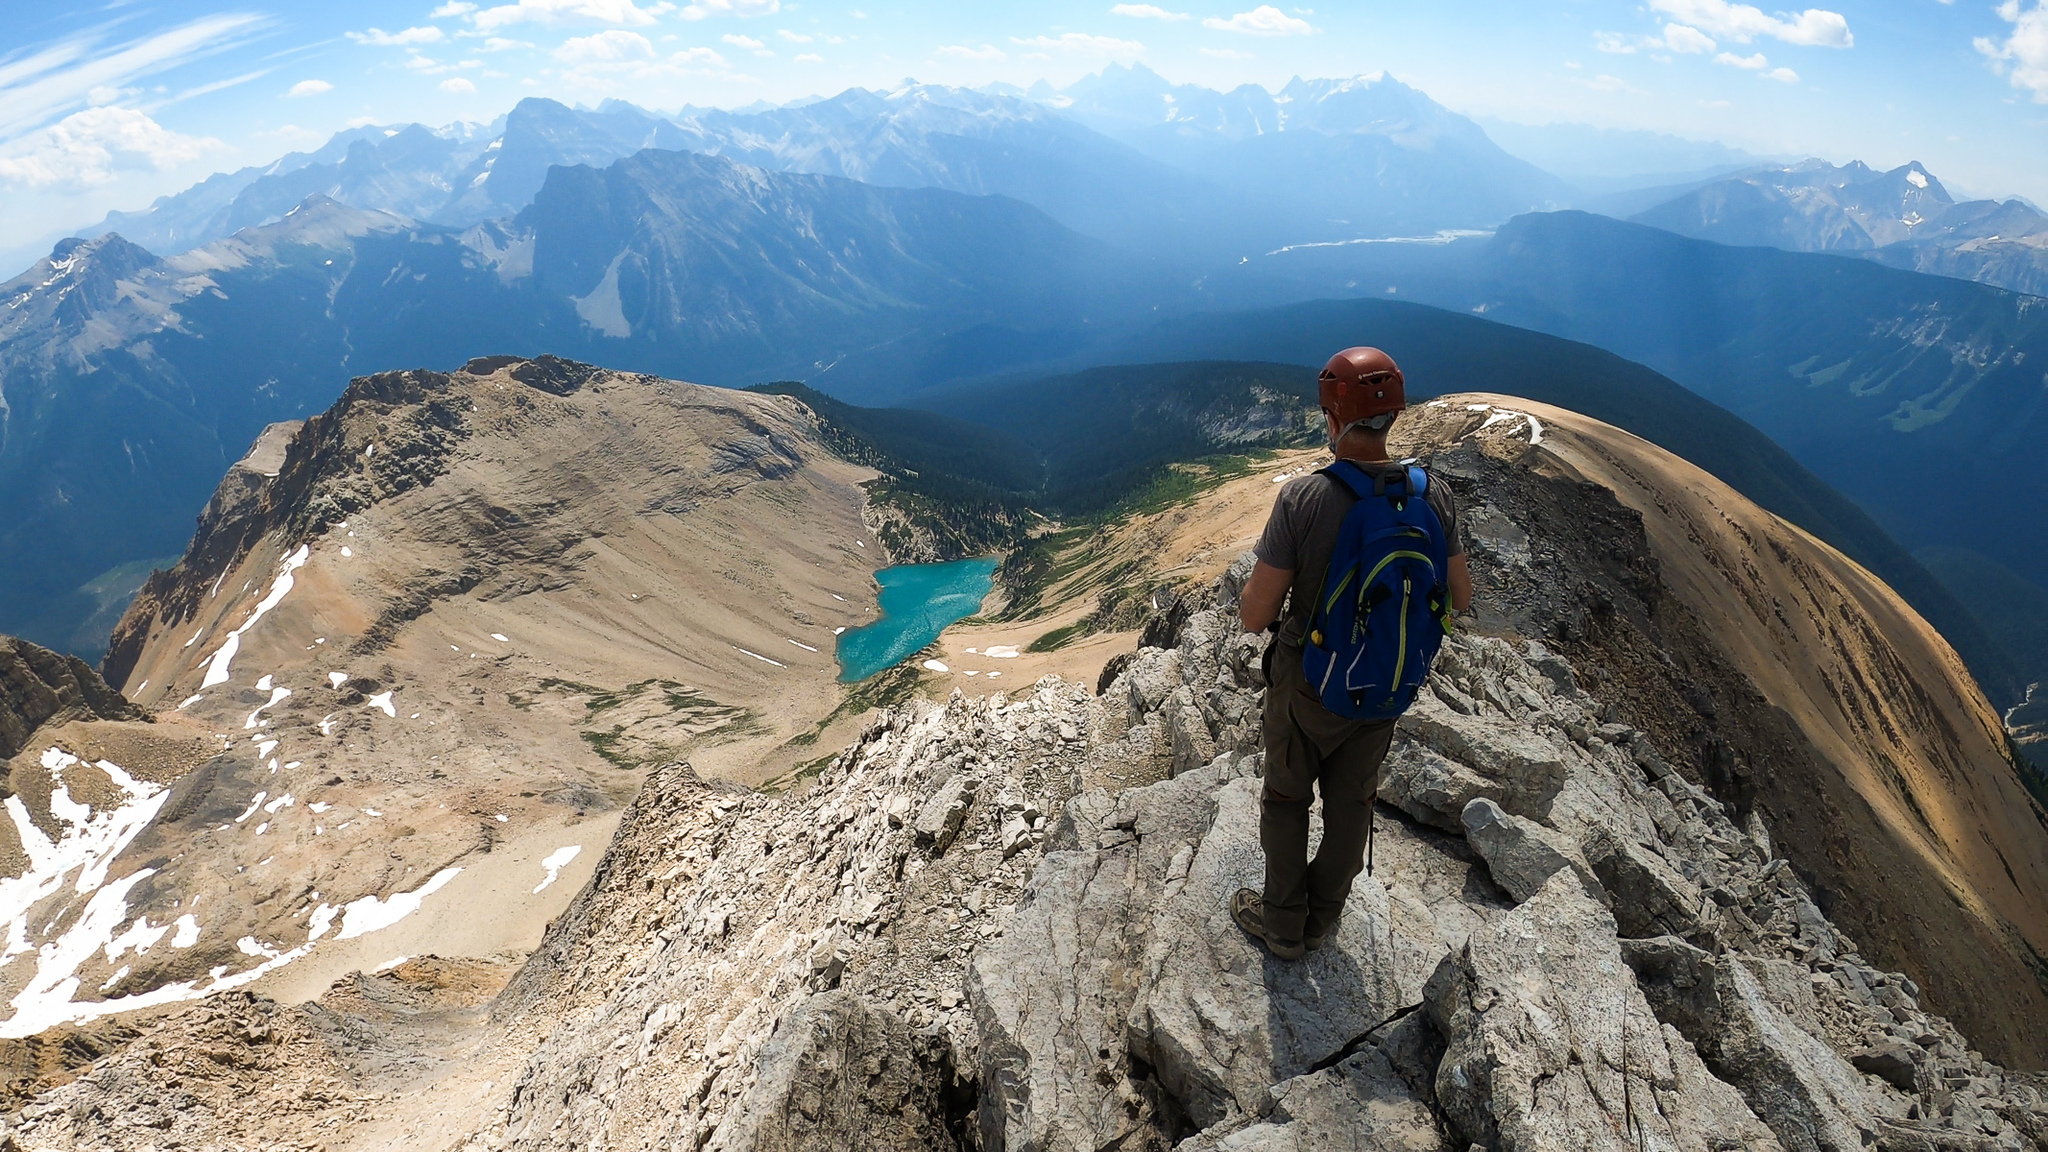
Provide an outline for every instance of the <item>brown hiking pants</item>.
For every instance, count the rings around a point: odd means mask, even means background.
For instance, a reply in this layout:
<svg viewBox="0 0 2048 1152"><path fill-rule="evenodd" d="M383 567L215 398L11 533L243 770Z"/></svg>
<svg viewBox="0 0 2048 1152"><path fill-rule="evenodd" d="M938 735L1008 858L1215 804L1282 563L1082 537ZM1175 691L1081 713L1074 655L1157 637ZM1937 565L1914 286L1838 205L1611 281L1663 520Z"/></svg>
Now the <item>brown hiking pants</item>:
<svg viewBox="0 0 2048 1152"><path fill-rule="evenodd" d="M1263 726L1265 754L1260 836L1266 859L1262 920L1272 937L1291 941L1326 932L1338 922L1356 876L1364 867L1371 807L1396 721L1365 721L1342 718L1324 708L1304 676L1301 648L1276 642L1267 667L1270 683L1265 700ZM1308 858L1312 789L1323 801L1323 837L1314 860Z"/></svg>

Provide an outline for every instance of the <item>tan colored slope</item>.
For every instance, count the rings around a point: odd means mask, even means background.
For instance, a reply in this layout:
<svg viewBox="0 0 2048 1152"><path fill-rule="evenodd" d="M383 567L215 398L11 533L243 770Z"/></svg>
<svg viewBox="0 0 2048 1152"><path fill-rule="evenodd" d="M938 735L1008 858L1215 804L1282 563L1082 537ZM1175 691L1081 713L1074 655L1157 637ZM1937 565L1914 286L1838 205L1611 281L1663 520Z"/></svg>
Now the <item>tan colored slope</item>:
<svg viewBox="0 0 2048 1152"><path fill-rule="evenodd" d="M1422 409L1403 431L1410 444L1440 446L1485 420L1472 404L1525 412L1541 423L1541 443L1520 462L1530 470L1592 481L1640 514L1662 586L1692 620L1666 624L1666 646L1709 645L1803 736L1810 748L1738 747L1783 848L1834 905L1828 914L1861 932L1865 947L1913 972L1986 1048L2012 1063L2039 1067L2048 1056L2048 1006L2041 957L2048 956L2048 820L2007 763L2000 721L1951 647L1887 585L1828 545L1758 507L1706 472L1642 439L1576 413L1510 397L1472 393ZM1744 718L1750 707L1726 688L1709 727L1765 745L1771 724ZM1508 421L1493 434L1528 439L1527 427ZM1803 776L1814 755L1826 770Z"/></svg>
<svg viewBox="0 0 2048 1152"><path fill-rule="evenodd" d="M182 984L197 995L270 966L256 987L291 998L315 993L340 973L419 953L477 957L527 949L590 873L647 765L686 756L709 773L766 774L775 763L821 754L789 740L810 731L844 699L831 655L834 629L873 618L873 570L886 562L860 521L867 471L832 456L816 441L812 416L795 401L613 373L523 383L511 366L482 374L398 373L357 382L332 412L306 423L264 484L224 489L181 568L152 580L121 625L113 661L135 701L164 712L159 728L199 733L219 755L182 777L110 871L116 880L153 861L109 931L191 920L193 939L178 947L161 932L145 954L90 955L76 967L75 1002L114 1000ZM0 1005L33 973L20 961L0 972ZM111 792L93 768L76 767L72 786ZM54 990L37 1003L61 1015Z"/></svg>

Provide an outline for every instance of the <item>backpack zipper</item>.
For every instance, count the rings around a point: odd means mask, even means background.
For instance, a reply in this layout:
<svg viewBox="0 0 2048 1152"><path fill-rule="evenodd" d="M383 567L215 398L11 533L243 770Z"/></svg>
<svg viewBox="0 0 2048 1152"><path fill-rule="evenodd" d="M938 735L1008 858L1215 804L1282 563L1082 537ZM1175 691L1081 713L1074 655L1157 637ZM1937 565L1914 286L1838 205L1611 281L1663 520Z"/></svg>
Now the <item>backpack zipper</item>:
<svg viewBox="0 0 2048 1152"><path fill-rule="evenodd" d="M1388 702L1390 705L1398 695L1402 685L1407 653L1408 619L1412 589L1412 578L1404 576L1403 587L1403 599L1399 629L1399 649Z"/></svg>

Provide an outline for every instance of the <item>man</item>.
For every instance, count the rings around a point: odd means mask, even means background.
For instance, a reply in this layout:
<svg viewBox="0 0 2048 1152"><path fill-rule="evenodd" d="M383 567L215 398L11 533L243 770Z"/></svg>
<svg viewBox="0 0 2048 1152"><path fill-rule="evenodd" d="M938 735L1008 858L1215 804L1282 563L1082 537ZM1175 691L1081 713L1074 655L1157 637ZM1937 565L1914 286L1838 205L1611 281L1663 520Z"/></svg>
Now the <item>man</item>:
<svg viewBox="0 0 2048 1152"><path fill-rule="evenodd" d="M1357 498L1345 484L1319 471L1284 485L1255 551L1258 562L1240 597L1241 626L1254 633L1281 622L1267 657L1261 840L1267 861L1264 892L1241 889L1230 902L1233 919L1278 958L1293 960L1321 944L1336 928L1354 879L1364 866L1371 809L1396 721L1347 719L1327 709L1304 673L1303 645L1316 599L1347 513ZM1405 403L1404 378L1392 358L1374 347L1353 347L1334 355L1320 375L1320 398L1333 453L1373 475L1406 473L1387 456L1387 435ZM1467 612L1473 595L1455 502L1446 484L1427 483L1423 497L1439 519L1448 548L1446 578L1454 611ZM1314 861L1307 856L1312 788L1323 796L1324 836Z"/></svg>

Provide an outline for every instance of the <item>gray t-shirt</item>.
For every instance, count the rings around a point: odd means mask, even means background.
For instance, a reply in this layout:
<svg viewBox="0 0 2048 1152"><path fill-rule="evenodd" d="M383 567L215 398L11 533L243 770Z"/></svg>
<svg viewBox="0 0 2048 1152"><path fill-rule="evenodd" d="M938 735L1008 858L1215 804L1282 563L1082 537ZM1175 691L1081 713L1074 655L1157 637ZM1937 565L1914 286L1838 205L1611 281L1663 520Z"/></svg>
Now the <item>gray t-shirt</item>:
<svg viewBox="0 0 2048 1152"><path fill-rule="evenodd" d="M1298 647L1306 630L1309 611L1321 585L1344 518L1356 499L1346 485L1317 471L1294 479L1283 485L1255 551L1256 558L1277 569L1291 570L1294 574L1282 620L1281 640ZM1432 474L1424 496L1444 526L1449 556L1464 554L1462 526L1455 499L1448 485ZM1402 464L1354 461L1370 475L1401 470Z"/></svg>

